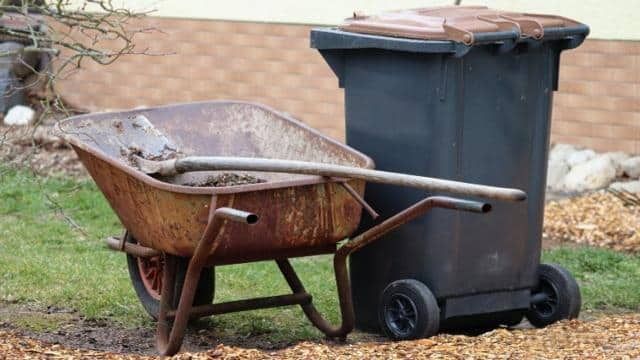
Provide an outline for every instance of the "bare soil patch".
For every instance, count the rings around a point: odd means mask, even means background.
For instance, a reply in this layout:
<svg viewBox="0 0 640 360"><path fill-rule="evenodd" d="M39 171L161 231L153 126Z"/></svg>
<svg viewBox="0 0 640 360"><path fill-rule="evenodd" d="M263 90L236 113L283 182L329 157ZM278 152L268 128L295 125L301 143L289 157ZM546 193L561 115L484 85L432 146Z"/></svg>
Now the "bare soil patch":
<svg viewBox="0 0 640 360"><path fill-rule="evenodd" d="M192 328L182 352L173 358L180 359L274 359L278 358L295 359L382 359L395 358L418 359L432 358L451 359L480 358L636 358L640 356L640 314L624 313L593 316L588 320L563 321L544 329L520 328L512 330L501 328L476 336L443 334L427 339L399 342L392 342L373 335L351 337L346 343L319 340L266 345L251 339L216 339L214 330ZM43 359L60 358L131 359L156 358L151 327L147 329L123 329L106 322L82 320L65 309L54 309L48 312L38 314L39 318L52 319L52 329L40 331L20 329L3 320L0 324L0 359L27 358ZM17 305L5 305L0 312L5 319L7 308L16 313ZM31 314L34 310L22 308L22 312Z"/></svg>
<svg viewBox="0 0 640 360"><path fill-rule="evenodd" d="M128 328L108 320L84 320L75 310L61 308L0 302L0 344L4 332L15 336L37 340L43 344L47 344L85 351L112 352L126 354L155 356L157 353L155 347L155 324L150 321L147 326ZM199 319L191 322L183 343L183 352L204 352L222 344L243 348L259 349L267 353L296 345L296 341L273 341L264 334L245 336L229 335L218 332L209 319ZM350 339L381 341L383 337L372 334L355 333ZM0 346L0 359L2 359L2 350Z"/></svg>

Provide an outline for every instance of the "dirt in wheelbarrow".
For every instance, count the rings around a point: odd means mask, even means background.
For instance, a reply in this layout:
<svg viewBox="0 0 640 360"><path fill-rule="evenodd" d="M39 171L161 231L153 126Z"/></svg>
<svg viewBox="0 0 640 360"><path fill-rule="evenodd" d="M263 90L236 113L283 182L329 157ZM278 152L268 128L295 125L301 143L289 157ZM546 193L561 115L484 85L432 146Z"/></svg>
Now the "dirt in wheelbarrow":
<svg viewBox="0 0 640 360"><path fill-rule="evenodd" d="M200 179L187 181L180 185L199 187L217 187L234 186L250 184L254 184L266 182L266 180L258 178L254 176L247 174L225 173L220 174L208 176L204 178Z"/></svg>
<svg viewBox="0 0 640 360"><path fill-rule="evenodd" d="M148 160L157 161L161 161L173 159L177 158L180 154L177 150L172 148L165 144L164 148L158 153L154 154L150 153L139 147L135 145L133 145L126 147L122 147L120 150L120 154L128 163L134 167L138 167L136 157L139 157ZM116 124L121 124L121 122L116 122Z"/></svg>
<svg viewBox="0 0 640 360"><path fill-rule="evenodd" d="M177 178L180 180L168 179L159 178L161 180L186 186L199 187L223 187L262 183L266 182L266 180L247 174L229 173L225 173L203 176L190 176L183 178ZM149 153L135 146L121 149L121 156L133 166L138 168L136 157L140 157L147 160L160 161L175 159L181 155L178 151L165 145L165 147L160 153L154 154Z"/></svg>
<svg viewBox="0 0 640 360"><path fill-rule="evenodd" d="M640 358L640 313L595 313L585 312L580 320L564 321L543 329L536 329L521 325L514 329L499 328L472 337L467 334L443 334L427 339L399 342L392 342L376 335L354 333L346 343L323 340L319 335L316 339L294 342L271 342L260 336L229 336L217 337L215 330L194 324L189 329L182 352L174 358L181 359L209 359L213 358L230 359L325 359L400 358L411 359L434 358L452 359L477 358ZM140 328L128 329L108 321L85 320L69 309L0 303L0 359L29 358L43 359L56 358L137 359L156 358L153 336L153 324Z"/></svg>

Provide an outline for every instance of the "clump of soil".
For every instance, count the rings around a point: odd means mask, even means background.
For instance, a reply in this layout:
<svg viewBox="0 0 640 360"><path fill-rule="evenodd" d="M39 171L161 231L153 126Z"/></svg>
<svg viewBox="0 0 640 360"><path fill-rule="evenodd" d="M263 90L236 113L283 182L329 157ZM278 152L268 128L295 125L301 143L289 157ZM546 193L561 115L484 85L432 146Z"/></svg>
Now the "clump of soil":
<svg viewBox="0 0 640 360"><path fill-rule="evenodd" d="M163 150L157 154L150 153L135 145L128 146L127 148L121 148L120 151L121 156L125 158L132 167L138 167L135 157L139 157L147 160L158 161L162 161L167 160L174 159L180 154L177 150L165 144Z"/></svg>
<svg viewBox="0 0 640 360"><path fill-rule="evenodd" d="M190 177L186 180L176 182L169 180L169 182L179 183L180 185L196 187L223 187L262 183L267 181L248 174L226 173L223 173L204 177ZM180 155L179 151L165 143L163 150L157 153L151 153L135 145L128 146L127 148L121 148L120 153L132 167L139 168L136 157L154 161L162 161L174 159ZM166 181L167 179L160 178L160 180Z"/></svg>
<svg viewBox="0 0 640 360"><path fill-rule="evenodd" d="M120 121L118 120L113 123L114 128L116 128L117 132L120 134L124 133L124 127L122 121Z"/></svg>
<svg viewBox="0 0 640 360"><path fill-rule="evenodd" d="M201 187L217 187L236 186L241 185L263 183L267 181L248 174L222 173L223 174L213 175L200 180L189 181L182 184L186 186Z"/></svg>

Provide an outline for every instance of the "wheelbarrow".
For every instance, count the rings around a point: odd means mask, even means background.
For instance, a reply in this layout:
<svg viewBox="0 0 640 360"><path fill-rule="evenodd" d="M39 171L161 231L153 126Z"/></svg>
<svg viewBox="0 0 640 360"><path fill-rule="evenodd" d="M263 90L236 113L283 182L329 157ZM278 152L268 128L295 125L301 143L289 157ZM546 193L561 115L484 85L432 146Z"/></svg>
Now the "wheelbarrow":
<svg viewBox="0 0 640 360"><path fill-rule="evenodd" d="M126 229L124 236L106 239L109 248L127 253L130 276L137 294L146 311L157 320L157 349L164 356L179 352L189 319L246 310L299 305L311 323L329 338L344 339L354 328L354 315L346 260L349 255L389 232L434 208L483 213L492 209L487 203L442 196L430 196L354 237L363 208L376 218L376 213L362 198L367 177L356 178L309 174L256 171L247 173L267 181L233 186L187 186L221 171L197 171L151 177L130 161L131 149L146 154L146 158L158 159L178 149L182 155L280 159L330 164L363 172L373 171L373 161L363 154L323 135L290 117L258 104L226 101L195 103L111 113L92 114L73 117L60 123L61 134L72 146ZM217 303L213 303L214 284L213 273L215 266L253 262L274 259L291 290L290 294ZM314 306L312 296L307 292L290 263L289 258L332 253L342 321L336 326L327 322ZM523 201L525 194L518 190L424 178L430 181L423 188L504 200ZM438 322L438 314L432 311L416 314L427 328ZM339 245L344 238L351 239Z"/></svg>

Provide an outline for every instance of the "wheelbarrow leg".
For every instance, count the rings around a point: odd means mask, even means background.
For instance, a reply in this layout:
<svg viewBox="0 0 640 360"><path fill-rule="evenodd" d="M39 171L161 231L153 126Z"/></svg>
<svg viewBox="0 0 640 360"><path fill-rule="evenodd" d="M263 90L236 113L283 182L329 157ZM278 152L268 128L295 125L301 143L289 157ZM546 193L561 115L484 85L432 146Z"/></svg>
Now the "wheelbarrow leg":
<svg viewBox="0 0 640 360"><path fill-rule="evenodd" d="M355 319L346 263L346 256L340 256L338 253L334 258L334 267L339 299L342 321L340 326L334 326L324 319L314 305L312 301L301 305L303 311L312 324L325 334L328 338L337 338L343 341L346 340L346 336L353 330ZM294 293L307 293L303 285L288 259L281 259L276 261L280 270Z"/></svg>
<svg viewBox="0 0 640 360"><path fill-rule="evenodd" d="M199 281L201 271L203 266L194 260L195 256L189 261L187 272L181 294L174 294L175 275L176 267L175 256L167 254L165 257L165 262L167 270L164 274L163 279L163 286L160 304L160 310L157 327L157 339L156 343L158 351L165 356L169 356L173 355L179 351L183 341L193 302L197 285ZM172 323L168 316L174 296L180 296L177 311Z"/></svg>
<svg viewBox="0 0 640 360"><path fill-rule="evenodd" d="M179 351L183 341L191 311L194 297L202 269L206 263L207 258L215 251L219 244L219 231L225 220L252 223L258 220L256 215L229 208L219 208L213 211L209 221L192 257L189 261L183 287L173 322L173 326L170 325L169 319L170 306L173 302L173 297L179 294L173 294L176 268L175 257L165 253L165 261L167 265L167 270L163 277L163 287L161 297L160 313L158 319L156 338L156 343L159 353L164 356L170 356L175 354ZM212 200L211 209L215 209L215 204Z"/></svg>
<svg viewBox="0 0 640 360"><path fill-rule="evenodd" d="M162 289L160 303L160 309L157 322L156 341L156 345L159 352L163 355L171 355L177 353L180 348L184 334L184 330L180 331L174 326L172 327L171 320L168 319L167 314L172 308L171 306L174 302L174 289L176 274L176 266L175 255L164 254L164 261L165 263L164 268ZM175 339L175 334L179 334L179 338ZM168 340L172 334L173 341Z"/></svg>

